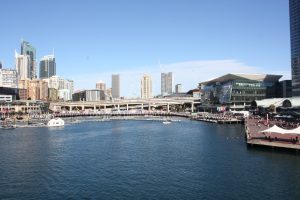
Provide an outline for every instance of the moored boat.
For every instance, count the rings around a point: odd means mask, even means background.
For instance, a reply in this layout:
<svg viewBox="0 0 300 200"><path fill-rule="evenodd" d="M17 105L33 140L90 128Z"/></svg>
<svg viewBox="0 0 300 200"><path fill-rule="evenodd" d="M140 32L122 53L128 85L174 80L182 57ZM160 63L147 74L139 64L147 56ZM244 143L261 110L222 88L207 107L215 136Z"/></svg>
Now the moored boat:
<svg viewBox="0 0 300 200"><path fill-rule="evenodd" d="M7 130L14 129L17 127L14 125L2 125L1 128Z"/></svg>
<svg viewBox="0 0 300 200"><path fill-rule="evenodd" d="M64 126L64 120L63 120L60 118L53 118L55 119L51 119L47 124L48 127L55 127Z"/></svg>
<svg viewBox="0 0 300 200"><path fill-rule="evenodd" d="M163 121L163 124L171 124L171 121L170 121L166 120L168 121Z"/></svg>

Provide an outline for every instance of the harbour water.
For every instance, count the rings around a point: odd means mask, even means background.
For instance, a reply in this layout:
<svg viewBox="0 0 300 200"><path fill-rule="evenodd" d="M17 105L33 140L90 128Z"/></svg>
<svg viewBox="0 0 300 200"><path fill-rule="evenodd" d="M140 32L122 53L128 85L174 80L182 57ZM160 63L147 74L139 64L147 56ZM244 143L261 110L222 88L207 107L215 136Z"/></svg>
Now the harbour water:
<svg viewBox="0 0 300 200"><path fill-rule="evenodd" d="M239 125L221 125L202 122L185 120L164 124L160 121L132 121L120 120L122 121L85 122L67 125L59 128L19 128L12 130L0 130L0 199L300 199L300 162L299 153L275 151L268 149L247 148L244 137L243 126Z"/></svg>

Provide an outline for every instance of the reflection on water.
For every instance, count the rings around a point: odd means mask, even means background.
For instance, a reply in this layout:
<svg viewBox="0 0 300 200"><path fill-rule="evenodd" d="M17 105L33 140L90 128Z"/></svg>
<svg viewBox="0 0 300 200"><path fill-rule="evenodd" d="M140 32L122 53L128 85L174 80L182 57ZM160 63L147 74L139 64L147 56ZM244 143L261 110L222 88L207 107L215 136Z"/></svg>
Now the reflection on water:
<svg viewBox="0 0 300 200"><path fill-rule="evenodd" d="M245 146L243 127L239 125L220 125L184 120L166 125L158 121L122 121L90 122L68 125L60 129L38 128L29 128L1 131L0 138L0 199L10 198L15 199L81 199L85 198L104 199L226 199L300 199L300 163L298 154L261 149L249 149Z"/></svg>

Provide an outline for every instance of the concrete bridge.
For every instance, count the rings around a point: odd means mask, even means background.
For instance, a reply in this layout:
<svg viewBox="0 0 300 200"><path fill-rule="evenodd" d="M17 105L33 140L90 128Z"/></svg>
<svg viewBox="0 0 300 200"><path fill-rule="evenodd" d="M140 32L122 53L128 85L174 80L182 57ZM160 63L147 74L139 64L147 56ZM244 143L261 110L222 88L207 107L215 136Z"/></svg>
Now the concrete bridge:
<svg viewBox="0 0 300 200"><path fill-rule="evenodd" d="M170 113L170 109L176 107L174 106L189 107L193 113L196 104L200 104L200 98L187 97L185 98L162 98L140 99L131 99L111 100L91 102L82 101L72 102L54 102L50 103L50 109L55 112L65 110L69 111L90 110L98 111L113 110L126 110L126 111L134 109L145 109L149 110L163 109Z"/></svg>

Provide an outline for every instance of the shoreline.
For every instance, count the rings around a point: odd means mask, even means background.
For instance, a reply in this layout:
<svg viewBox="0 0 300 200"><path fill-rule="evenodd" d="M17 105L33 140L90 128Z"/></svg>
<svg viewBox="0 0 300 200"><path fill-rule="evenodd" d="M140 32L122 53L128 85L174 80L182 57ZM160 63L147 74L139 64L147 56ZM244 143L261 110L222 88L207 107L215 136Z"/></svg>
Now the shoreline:
<svg viewBox="0 0 300 200"><path fill-rule="evenodd" d="M15 119L20 116L14 116L14 118L9 118L6 120L2 121L0 125L4 128L4 126L15 126L15 128L38 127L47 127L47 123L50 119L55 118L61 118L68 124L80 123L78 121L99 121L122 120L135 120L168 121L181 121L178 119L182 119L198 121L220 124L243 124L244 120L238 117L228 114L216 114L204 112L200 113L174 112L144 112L119 112L105 113L101 112L95 113L71 113L49 114L43 114L41 119L38 115L31 118L27 115L21 115L22 120Z"/></svg>

